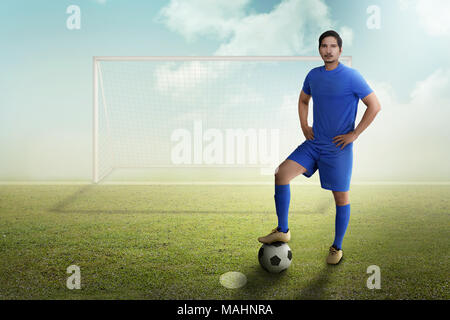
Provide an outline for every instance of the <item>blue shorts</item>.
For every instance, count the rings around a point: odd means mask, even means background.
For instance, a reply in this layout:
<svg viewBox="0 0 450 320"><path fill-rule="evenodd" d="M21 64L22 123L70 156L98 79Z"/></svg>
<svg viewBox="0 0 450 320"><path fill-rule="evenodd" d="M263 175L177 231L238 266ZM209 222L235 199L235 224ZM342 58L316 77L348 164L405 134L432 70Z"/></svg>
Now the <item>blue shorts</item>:
<svg viewBox="0 0 450 320"><path fill-rule="evenodd" d="M349 191L352 171L353 159L353 143L351 143L341 150L341 146L338 147L334 144L328 144L326 145L318 143L313 140L306 140L293 151L287 158L298 163L308 170L303 174L309 178L314 174L317 169L319 170L320 180L322 188L334 191Z"/></svg>

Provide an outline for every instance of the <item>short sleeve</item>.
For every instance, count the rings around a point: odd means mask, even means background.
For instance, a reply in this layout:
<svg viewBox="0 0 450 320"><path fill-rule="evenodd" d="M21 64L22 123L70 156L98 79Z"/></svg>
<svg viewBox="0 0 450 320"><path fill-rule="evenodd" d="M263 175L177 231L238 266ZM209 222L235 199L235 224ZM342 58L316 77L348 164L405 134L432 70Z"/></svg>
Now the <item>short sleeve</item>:
<svg viewBox="0 0 450 320"><path fill-rule="evenodd" d="M304 93L308 94L306 95L311 95L310 80L310 73L308 73L304 81L302 89Z"/></svg>
<svg viewBox="0 0 450 320"><path fill-rule="evenodd" d="M355 95L360 99L364 98L368 95L373 92L373 91L362 76L357 70L354 70L354 73L352 79L352 90Z"/></svg>

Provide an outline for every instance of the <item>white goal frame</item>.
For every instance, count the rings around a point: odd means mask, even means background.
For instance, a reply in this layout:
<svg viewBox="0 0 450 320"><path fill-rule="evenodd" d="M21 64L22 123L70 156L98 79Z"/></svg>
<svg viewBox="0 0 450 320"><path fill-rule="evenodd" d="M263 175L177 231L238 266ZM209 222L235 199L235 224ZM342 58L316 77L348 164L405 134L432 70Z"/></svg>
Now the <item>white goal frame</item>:
<svg viewBox="0 0 450 320"><path fill-rule="evenodd" d="M94 56L93 59L93 141L93 183L97 184L104 178L110 174L116 168L112 168L106 173L101 176L99 174L99 107L99 96L102 95L103 107L107 116L108 109L103 90L102 84L103 80L102 73L99 62L104 61L166 61L164 62L174 61L258 61L323 61L320 56ZM347 66L352 66L352 56L341 56L339 60L345 62Z"/></svg>

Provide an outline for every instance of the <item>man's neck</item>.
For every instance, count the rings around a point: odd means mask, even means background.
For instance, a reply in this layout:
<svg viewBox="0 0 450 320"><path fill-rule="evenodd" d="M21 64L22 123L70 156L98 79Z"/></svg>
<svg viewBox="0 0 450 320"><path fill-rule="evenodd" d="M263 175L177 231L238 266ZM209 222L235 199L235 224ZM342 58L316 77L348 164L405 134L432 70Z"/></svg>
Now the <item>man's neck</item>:
<svg viewBox="0 0 450 320"><path fill-rule="evenodd" d="M328 72L329 71L333 70L338 67L339 61L336 61L332 63L325 63L325 68Z"/></svg>

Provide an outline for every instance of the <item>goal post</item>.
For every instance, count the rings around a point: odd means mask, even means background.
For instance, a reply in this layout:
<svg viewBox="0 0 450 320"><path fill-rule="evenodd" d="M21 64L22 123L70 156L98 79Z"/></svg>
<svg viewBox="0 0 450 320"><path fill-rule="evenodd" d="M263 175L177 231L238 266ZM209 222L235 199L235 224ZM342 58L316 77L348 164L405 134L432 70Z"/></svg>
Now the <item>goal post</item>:
<svg viewBox="0 0 450 320"><path fill-rule="evenodd" d="M219 170L231 179L234 168L246 169L247 179L253 180L257 175L272 175L274 167L291 150L301 142L297 106L299 93L307 72L314 67L324 65L320 56L98 56L94 56L93 64L93 183L100 183L118 169L152 168L154 174L148 179L161 181L166 173L176 175L177 170L197 169L196 174L206 168ZM340 61L350 67L352 62L351 56L341 56Z"/></svg>

